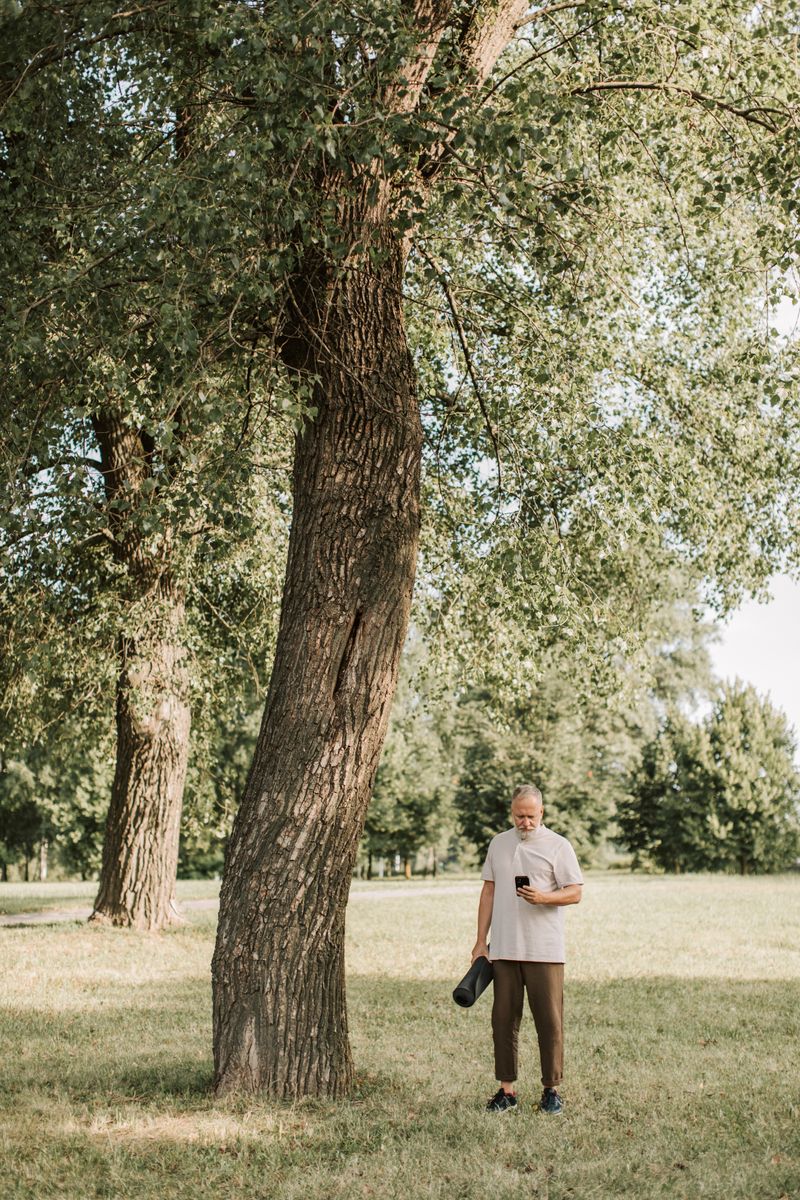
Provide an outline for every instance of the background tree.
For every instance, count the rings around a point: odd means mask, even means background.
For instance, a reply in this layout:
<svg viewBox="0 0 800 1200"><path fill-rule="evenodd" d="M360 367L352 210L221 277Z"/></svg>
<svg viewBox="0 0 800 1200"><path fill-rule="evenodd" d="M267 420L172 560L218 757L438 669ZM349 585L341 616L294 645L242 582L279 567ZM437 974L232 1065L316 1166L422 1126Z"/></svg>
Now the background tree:
<svg viewBox="0 0 800 1200"><path fill-rule="evenodd" d="M3 762L0 768L0 811L2 815L2 839L0 845L3 878L7 880L9 864L22 860L22 874L24 879L30 879L30 862L37 848L47 836L48 831L43 821L43 815L36 801L35 778L26 764L13 760Z"/></svg>
<svg viewBox="0 0 800 1200"><path fill-rule="evenodd" d="M624 840L637 856L645 856L668 870L732 870L744 873L788 869L800 855L800 778L794 760L796 745L786 717L751 687L737 684L724 687L709 716L699 725L674 715L644 750L631 797L619 815Z"/></svg>
<svg viewBox="0 0 800 1200"><path fill-rule="evenodd" d="M518 663L511 688L505 675L494 673L491 684L462 697L458 721L463 745L463 761L455 802L462 831L483 857L493 835L508 822L510 796L514 786L527 780L541 787L545 798L547 823L574 842L584 859L591 861L614 836L616 811L627 806L632 775L646 746L650 746L668 711L689 710L710 698L715 688L707 645L715 634L712 624L698 616L696 584L690 573L674 571L657 581L659 602L651 607L649 632L642 631L642 646L630 660L620 659L615 666L620 688L613 694L598 686L593 673L585 677L583 656L573 654L571 644L552 649L520 679Z"/></svg>
<svg viewBox="0 0 800 1200"><path fill-rule="evenodd" d="M62 870L86 878L94 874L99 866L103 828L111 779L110 756L111 743L110 730L100 730L84 719L74 717L56 726L51 726L32 743L14 746L7 743L3 748L0 775L0 818L5 866L22 859L22 873L28 879L30 859L37 857L37 877L45 878L53 861Z"/></svg>
<svg viewBox="0 0 800 1200"><path fill-rule="evenodd" d="M710 802L708 820L715 843L717 862L742 874L758 871L785 869L795 863L800 853L800 776L795 765L796 741L785 715L748 685L735 684L725 687L713 710L707 725L709 756L705 763L706 795Z"/></svg>
<svg viewBox="0 0 800 1200"><path fill-rule="evenodd" d="M703 781L697 777L698 765L704 755L706 736L703 726L690 720L683 712L673 711L667 717L661 730L642 749L640 762L634 773L630 790L619 805L618 820L622 844L633 852L635 866L647 861L655 861L665 869L676 872L707 867L710 847L707 820L709 798L703 789Z"/></svg>
<svg viewBox="0 0 800 1200"><path fill-rule="evenodd" d="M433 872L437 871L437 854L455 831L453 798L460 754L453 713L454 702L451 694L433 686L429 672L432 665L418 637L414 635L406 644L389 730L384 746L365 823L363 845L368 861L368 875L371 876L374 857L401 857L406 874L410 875L413 858L424 848L430 852Z"/></svg>
<svg viewBox="0 0 800 1200"><path fill-rule="evenodd" d="M243 688L240 695L227 693L223 704L213 706L213 723L206 720L196 732L188 769L184 820L182 824L179 873L183 877L219 877L222 871L225 851L235 811L243 793L258 733L263 704L263 694L251 686Z"/></svg>
<svg viewBox="0 0 800 1200"><path fill-rule="evenodd" d="M508 826L510 797L516 783L533 782L542 789L546 806L545 820L548 826L569 837L584 859L591 857L607 834L614 810L614 799L623 790L624 759L620 762L614 735L615 717L603 720L602 708L593 710L570 701L569 683L555 671L540 682L530 708L520 706L512 717L501 720L486 694L479 694L463 706L461 717L470 728L460 780L455 800L462 831L483 857L493 835Z"/></svg>
<svg viewBox="0 0 800 1200"><path fill-rule="evenodd" d="M274 515L264 505L264 473L284 468L287 412L273 419L265 441L261 408L283 403L263 374L252 384L260 333L231 328L231 310L244 303L251 319L246 244L264 237L258 194L255 211L229 182L219 193L213 179L227 133L214 112L193 102L201 71L203 30L187 10L163 27L156 9L124 14L105 3L69 4L57 13L36 2L4 13L4 61L0 69L2 208L7 235L2 250L6 403L13 418L4 424L3 465L9 484L3 546L18 627L20 593L27 587L28 641L42 642L43 626L78 621L72 636L95 661L97 684L116 713L116 761L95 919L156 929L170 920L193 701L203 694L194 646L203 594L215 590L203 566L237 552L244 538L269 549L261 583L283 546ZM259 267L258 301L270 290L265 272ZM22 661L24 637L14 644Z"/></svg>

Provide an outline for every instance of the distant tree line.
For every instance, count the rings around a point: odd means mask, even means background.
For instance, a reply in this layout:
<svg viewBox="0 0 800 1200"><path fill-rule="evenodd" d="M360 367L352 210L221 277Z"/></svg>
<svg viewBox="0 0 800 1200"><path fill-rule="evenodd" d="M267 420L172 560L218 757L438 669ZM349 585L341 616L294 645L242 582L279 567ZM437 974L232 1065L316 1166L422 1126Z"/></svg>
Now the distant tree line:
<svg viewBox="0 0 800 1200"><path fill-rule="evenodd" d="M686 605L673 604L666 614L661 643L649 646L649 687L636 686L614 699L583 684L567 657L552 652L534 683L510 696L500 680L486 679L482 685L444 691L418 633L409 640L390 730L378 771L357 867L362 877L473 866L492 836L507 823L510 788L518 781L535 780L545 793L547 823L572 839L587 862L600 861L612 850L629 852L633 866L670 871L775 871L790 868L800 855L800 787L793 734L785 716L747 685L718 686L711 674L706 645L710 628L697 624ZM42 879L53 867L62 875L92 878L98 874L113 765L113 731L75 718L50 728L35 743L0 758L0 874ZM193 878L221 874L226 841L258 733L260 698L253 684L234 702L228 695L199 722L187 779L187 798L181 832L180 873ZM687 711L699 702L708 710L701 720Z"/></svg>

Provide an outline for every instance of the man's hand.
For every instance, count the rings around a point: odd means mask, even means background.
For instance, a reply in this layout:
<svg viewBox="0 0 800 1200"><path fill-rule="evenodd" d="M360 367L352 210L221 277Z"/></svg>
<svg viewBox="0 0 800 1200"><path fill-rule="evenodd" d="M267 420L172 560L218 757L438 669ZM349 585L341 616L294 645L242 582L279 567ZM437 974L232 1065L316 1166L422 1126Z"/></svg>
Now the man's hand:
<svg viewBox="0 0 800 1200"><path fill-rule="evenodd" d="M530 886L524 886L517 890L517 895L527 901L528 903L536 905L549 903L548 894Z"/></svg>
<svg viewBox="0 0 800 1200"><path fill-rule="evenodd" d="M488 959L489 957L489 953L488 944L485 942L477 941L472 951L471 961L474 963L477 958L482 956Z"/></svg>

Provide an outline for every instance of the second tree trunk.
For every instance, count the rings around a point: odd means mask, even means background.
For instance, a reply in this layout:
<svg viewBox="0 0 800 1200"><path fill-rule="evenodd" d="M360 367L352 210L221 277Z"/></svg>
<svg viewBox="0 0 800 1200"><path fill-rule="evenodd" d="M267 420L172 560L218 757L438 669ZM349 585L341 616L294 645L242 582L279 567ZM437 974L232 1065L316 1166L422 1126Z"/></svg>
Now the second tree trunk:
<svg viewBox="0 0 800 1200"><path fill-rule="evenodd" d="M161 929L175 919L174 892L178 858L180 822L189 746L190 710L185 696L183 650L179 634L182 626L183 603L173 598L166 629L173 628L172 638L162 629L159 635L137 640L120 639L121 670L117 687L117 746L115 774L106 828L100 884L93 920L147 930Z"/></svg>

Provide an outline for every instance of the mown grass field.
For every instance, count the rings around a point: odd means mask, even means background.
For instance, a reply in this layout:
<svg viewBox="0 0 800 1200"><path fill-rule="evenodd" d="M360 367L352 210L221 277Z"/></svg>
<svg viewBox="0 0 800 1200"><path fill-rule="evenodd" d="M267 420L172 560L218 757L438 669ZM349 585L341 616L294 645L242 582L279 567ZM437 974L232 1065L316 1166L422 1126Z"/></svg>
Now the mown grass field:
<svg viewBox="0 0 800 1200"><path fill-rule="evenodd" d="M66 911L73 909L91 908L97 893L97 882L58 882L0 884L0 916L12 916L19 913L57 911ZM177 893L179 901L187 899L203 899L218 895L220 885L214 881L200 880L178 880Z"/></svg>
<svg viewBox="0 0 800 1200"><path fill-rule="evenodd" d="M286 1105L251 1099L216 1103L210 1093L210 962L215 914L192 912L188 926L163 935L135 935L76 924L0 930L2 982L2 1196L8 1200L239 1197L249 1200L388 1197L482 1200L501 1196L559 1200L622 1196L759 1200L800 1200L800 878L654 878L610 874L589 876L583 904L568 911L566 1113L550 1119L533 1111L540 1084L532 1021L524 1020L520 1115L488 1116L482 1109L493 1083L488 996L464 1012L449 999L473 939L478 883L357 885L349 909L349 986L351 1033L358 1070L357 1088L348 1102ZM40 885L0 885L0 910L31 908Z"/></svg>

